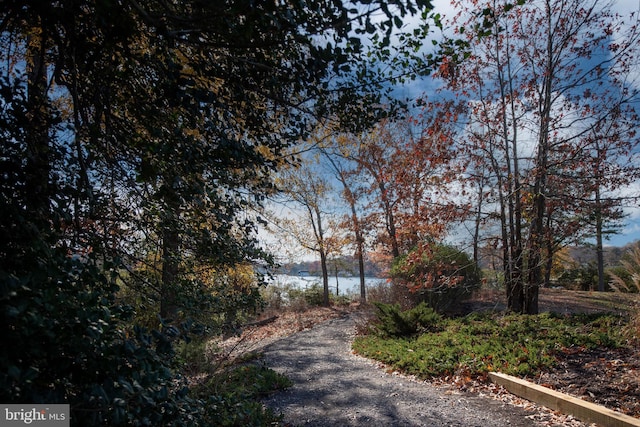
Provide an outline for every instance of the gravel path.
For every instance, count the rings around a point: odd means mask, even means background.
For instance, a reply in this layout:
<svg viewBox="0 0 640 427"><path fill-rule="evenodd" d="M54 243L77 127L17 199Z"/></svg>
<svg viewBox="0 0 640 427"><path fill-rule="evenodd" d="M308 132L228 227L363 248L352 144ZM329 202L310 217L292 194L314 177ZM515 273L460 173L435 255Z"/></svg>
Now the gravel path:
<svg viewBox="0 0 640 427"><path fill-rule="evenodd" d="M351 354L350 344L354 336L357 313L331 320L268 345L263 349L266 365L287 376L295 383L290 389L271 396L264 403L279 413L285 414L285 424L296 426L432 426L515 426L522 427L536 425L531 413L520 407L509 405L494 399L461 392L445 387L437 387L401 376L387 373L368 360Z"/></svg>

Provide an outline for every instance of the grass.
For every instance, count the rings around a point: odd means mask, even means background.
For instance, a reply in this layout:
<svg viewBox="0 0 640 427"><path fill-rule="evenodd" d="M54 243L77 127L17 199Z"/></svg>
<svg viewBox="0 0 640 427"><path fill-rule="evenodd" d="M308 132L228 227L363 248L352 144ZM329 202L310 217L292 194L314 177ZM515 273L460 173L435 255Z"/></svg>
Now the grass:
<svg viewBox="0 0 640 427"><path fill-rule="evenodd" d="M461 318L442 318L439 330L408 337L393 337L376 334L358 337L352 346L358 354L383 362L393 369L425 379L454 375L470 378L485 379L488 372L497 371L522 377L534 376L546 368L553 366L559 353L569 349L602 347L613 348L622 346L626 343L622 333L625 321L619 316L607 314L569 315L542 314L537 316L488 314L472 314Z"/></svg>

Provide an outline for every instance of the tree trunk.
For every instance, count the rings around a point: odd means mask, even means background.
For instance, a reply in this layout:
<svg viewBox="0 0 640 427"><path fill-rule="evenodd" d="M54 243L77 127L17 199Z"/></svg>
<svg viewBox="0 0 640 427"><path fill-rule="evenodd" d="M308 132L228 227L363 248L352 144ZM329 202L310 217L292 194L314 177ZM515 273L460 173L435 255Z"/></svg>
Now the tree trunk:
<svg viewBox="0 0 640 427"><path fill-rule="evenodd" d="M327 263L327 253L325 245L324 232L322 221L322 215L319 206L317 205L308 208L313 211L312 217L315 214L316 223L314 227L314 230L316 234L316 239L319 247L318 251L320 256L323 285L323 305L328 307L330 305L329 292L328 270Z"/></svg>
<svg viewBox="0 0 640 427"><path fill-rule="evenodd" d="M319 252L320 252L320 257L322 274L323 282L323 305L327 307L330 305L329 292L328 272L327 263L327 256L325 252L324 248L321 248Z"/></svg>
<svg viewBox="0 0 640 427"><path fill-rule="evenodd" d="M598 291L605 292L604 258L603 243L603 225L602 206L600 192L600 184L598 180L596 184L595 194L596 200L596 251L598 275Z"/></svg>
<svg viewBox="0 0 640 427"><path fill-rule="evenodd" d="M47 104L47 95L46 38L41 27L33 27L27 39L27 73L28 77L27 92L27 114L28 124L25 130L27 146L25 164L25 192L29 214L34 215L34 218L46 222L51 220L50 213L51 209L49 197L50 193L50 148L49 144L50 114Z"/></svg>
<svg viewBox="0 0 640 427"><path fill-rule="evenodd" d="M180 253L179 254L180 242L180 238L176 219L179 211L179 203L176 196L168 186L171 184L165 184L166 187L164 199L165 205L165 212L161 231L162 235L162 258L160 308L160 315L162 319L166 319L170 321L175 320L178 310L177 296ZM168 183L174 182L171 177L165 180Z"/></svg>
<svg viewBox="0 0 640 427"><path fill-rule="evenodd" d="M546 199L544 195L546 172L546 154L544 152L537 157L543 157L539 161L539 169L534 187L534 197L532 219L528 250L528 279L524 289L524 302L523 313L528 314L538 314L538 299L539 289L543 281L542 268L542 252L544 236L544 225L545 207ZM541 146L539 150L546 150L546 146Z"/></svg>
<svg viewBox="0 0 640 427"><path fill-rule="evenodd" d="M357 254L359 267L360 291L360 299L362 303L366 303L366 293L365 272L364 255L361 241L358 244Z"/></svg>
<svg viewBox="0 0 640 427"><path fill-rule="evenodd" d="M473 238L473 260L475 265L479 265L479 246L480 230L482 219L482 214L484 187L484 179L480 178L478 185L478 205L476 211Z"/></svg>
<svg viewBox="0 0 640 427"><path fill-rule="evenodd" d="M177 286L176 280L178 276L179 262L178 264L179 237L177 232L173 226L169 225L163 229L162 244L162 260L161 283L160 310L160 315L163 320L174 321L178 311L176 290Z"/></svg>
<svg viewBox="0 0 640 427"><path fill-rule="evenodd" d="M391 245L391 250L393 258L397 258L400 256L400 252L399 245L397 237L395 221L392 204L388 197L388 196L384 182L380 179L378 183L384 210L386 226L390 241Z"/></svg>
<svg viewBox="0 0 640 427"><path fill-rule="evenodd" d="M365 268L364 259L364 238L360 226L353 197L351 195L349 198L351 208L352 220L356 242L356 255L358 260L360 284L360 299L362 303L366 302Z"/></svg>

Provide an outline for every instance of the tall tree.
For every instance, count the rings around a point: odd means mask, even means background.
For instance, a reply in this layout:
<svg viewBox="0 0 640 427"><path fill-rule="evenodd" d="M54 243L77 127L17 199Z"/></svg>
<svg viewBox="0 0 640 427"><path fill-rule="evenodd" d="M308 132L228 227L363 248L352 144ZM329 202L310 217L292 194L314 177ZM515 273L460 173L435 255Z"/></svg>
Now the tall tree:
<svg viewBox="0 0 640 427"><path fill-rule="evenodd" d="M353 232L353 240L355 244L355 255L358 261L360 288L360 298L362 302L366 302L365 263L365 231L363 222L360 215L357 203L360 191L353 183L354 171L347 168L342 162L346 160L344 156L336 154L327 149L323 149L323 153L331 166L336 177L342 186L342 195L349 207L348 221L345 221Z"/></svg>
<svg viewBox="0 0 640 427"><path fill-rule="evenodd" d="M582 2L570 0L543 0L515 6L508 2L457 2L457 7L467 12L458 18L465 28L479 28L482 38L476 38L477 33L467 36L473 51L468 61L445 68L441 74L449 80L452 90L458 90L469 100L468 115L472 123L469 135L479 159L488 158L496 181L508 306L515 311L537 313L538 290L545 282L545 266L558 244L549 244L550 237L558 235L550 228L555 215L563 215L570 211L577 213L586 205L565 203L557 204L558 199L571 200L568 183L561 178L578 165L590 133L602 123L614 121L614 111L623 111L626 116L635 117L632 105L638 94L629 81L631 66L630 58L637 54L638 34L635 19L628 27L601 2ZM617 134L616 143L632 147L635 143L631 127ZM587 230L584 223L576 229L583 233ZM573 190L584 187L574 180ZM474 13L478 9L484 10L481 17ZM461 89L461 80L470 83ZM617 40L612 39L613 34L620 34ZM594 104L603 107L596 110Z"/></svg>
<svg viewBox="0 0 640 427"><path fill-rule="evenodd" d="M417 125L413 121L381 121L373 132L364 133L352 143L356 146L348 151L349 158L357 164L357 170L369 177L368 193L372 196L372 208L367 221L373 223L383 223L385 232L379 238L387 247L392 257L396 258L420 242L441 239L456 213L455 205L443 190L455 174L453 163L453 144L444 121L425 118ZM384 219L378 222L378 218Z"/></svg>

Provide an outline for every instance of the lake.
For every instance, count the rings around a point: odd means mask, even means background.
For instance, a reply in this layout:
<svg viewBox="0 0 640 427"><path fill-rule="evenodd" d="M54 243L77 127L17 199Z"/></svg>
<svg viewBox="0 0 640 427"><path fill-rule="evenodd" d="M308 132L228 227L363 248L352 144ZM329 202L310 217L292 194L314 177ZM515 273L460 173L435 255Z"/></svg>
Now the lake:
<svg viewBox="0 0 640 427"><path fill-rule="evenodd" d="M277 286L286 287L294 287L302 289L307 289L315 284L322 287L322 276L300 276L280 274L274 276L272 283ZM337 281L335 276L329 276L329 290L334 295L360 295L360 279L356 276L342 277L338 276ZM376 286L386 283L388 279L372 277L365 277L365 285L367 288Z"/></svg>

